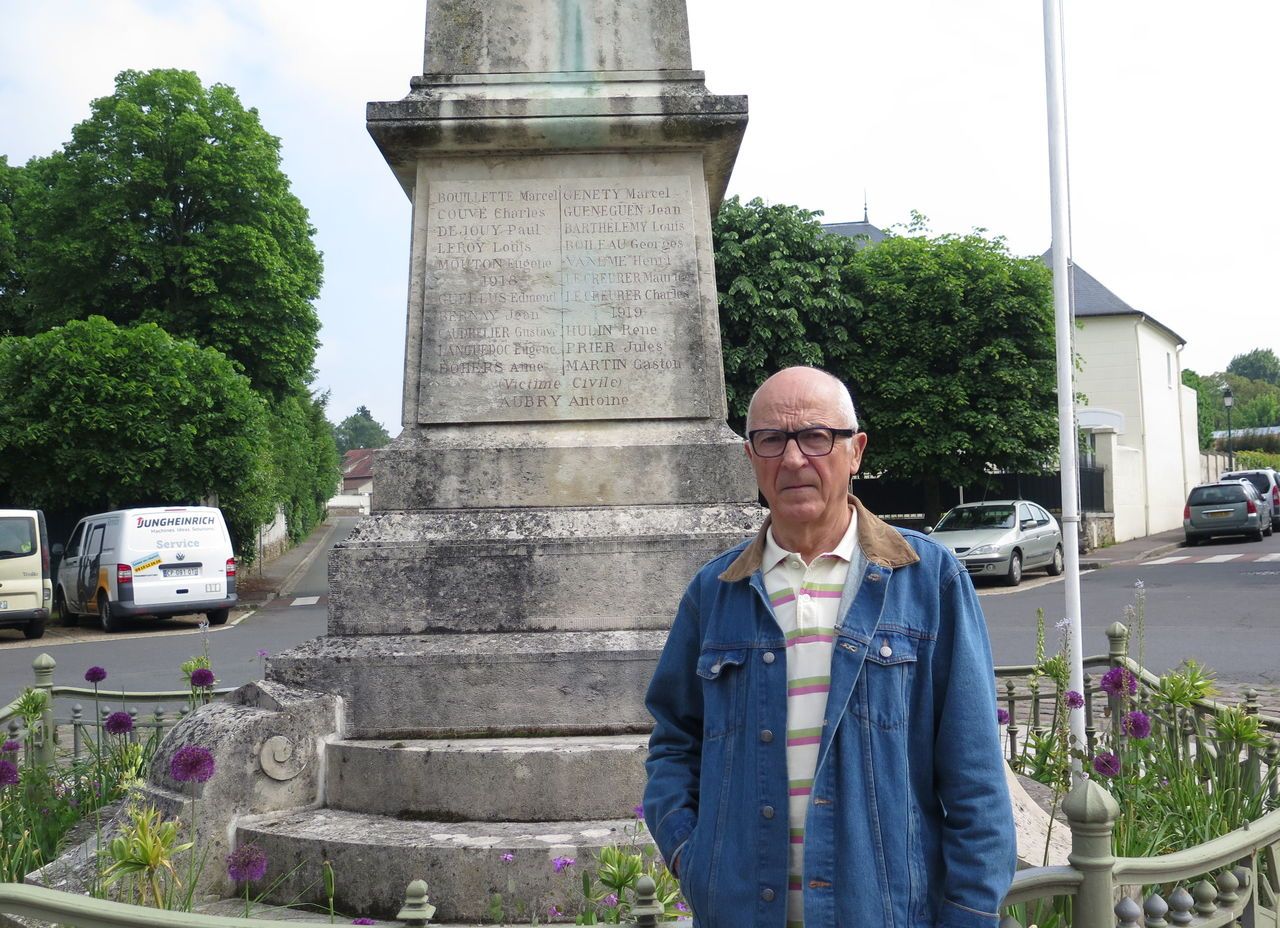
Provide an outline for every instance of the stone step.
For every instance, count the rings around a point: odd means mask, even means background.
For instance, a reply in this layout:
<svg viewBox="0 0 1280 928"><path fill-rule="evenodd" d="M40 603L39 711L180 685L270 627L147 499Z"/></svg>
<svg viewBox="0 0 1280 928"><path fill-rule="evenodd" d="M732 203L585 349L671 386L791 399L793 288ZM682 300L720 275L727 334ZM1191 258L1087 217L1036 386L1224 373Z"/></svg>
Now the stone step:
<svg viewBox="0 0 1280 928"><path fill-rule="evenodd" d="M666 631L613 631L605 632L541 632L404 636L325 636L270 657L267 678L287 685L343 696L344 733L347 738L374 739L646 733L653 726L642 700L667 635Z"/></svg>
<svg viewBox="0 0 1280 928"><path fill-rule="evenodd" d="M330 635L397 635L563 630L668 629L687 583L700 566L754 533L761 520L758 505L725 503L712 505L620 506L379 512L361 521L349 537L330 552L328 631Z"/></svg>
<svg viewBox="0 0 1280 928"><path fill-rule="evenodd" d="M431 903L438 908L433 923L493 921L494 895L502 897L497 904L508 923L528 923L534 913L543 921L551 904L566 911L580 895L581 867L590 864L600 849L611 844L652 843L635 818L534 824L409 821L331 809L319 809L266 815L237 823L237 844L251 841L263 849L270 863L268 882L284 874L265 901L325 903L321 861L329 860L336 876L336 908L352 915L392 917L402 904L405 887L415 878L427 881ZM572 858L576 863L556 872L556 858Z"/></svg>
<svg viewBox="0 0 1280 928"><path fill-rule="evenodd" d="M644 735L582 737L380 741L376 740L344 740L327 745L325 801L330 808L387 815L395 818L461 821L474 818L481 809L486 821L527 822L624 818L632 814L643 794L648 737Z"/></svg>

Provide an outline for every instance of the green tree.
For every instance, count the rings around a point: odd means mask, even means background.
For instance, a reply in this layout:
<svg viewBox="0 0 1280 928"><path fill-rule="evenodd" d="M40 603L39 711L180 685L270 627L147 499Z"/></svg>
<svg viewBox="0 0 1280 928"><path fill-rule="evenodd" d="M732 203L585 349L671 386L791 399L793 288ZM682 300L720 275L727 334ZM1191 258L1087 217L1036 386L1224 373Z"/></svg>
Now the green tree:
<svg viewBox="0 0 1280 928"><path fill-rule="evenodd" d="M1227 367L1227 372L1243 378L1265 382L1274 386L1280 386L1280 359L1270 348L1259 348L1232 358Z"/></svg>
<svg viewBox="0 0 1280 928"><path fill-rule="evenodd" d="M713 224L716 274L719 291L719 313L730 425L742 432L750 398L761 382L773 372L791 365L807 365L830 368L829 348L852 337L848 323L860 306L849 286L849 264L855 251L849 239L824 233L816 218L821 214L786 205L767 205L759 198L744 204L735 196L724 202Z"/></svg>
<svg viewBox="0 0 1280 928"><path fill-rule="evenodd" d="M0 336L10 334L14 327L14 315L17 302L22 290L22 276L19 254L20 237L14 215L14 201L22 175L21 168L9 166L6 156L0 155Z"/></svg>
<svg viewBox="0 0 1280 928"><path fill-rule="evenodd" d="M978 236L892 236L871 248L821 231L813 213L789 206L766 206L758 200L744 205L733 198L721 210L714 228L726 373L732 410L739 425L751 393L765 375L790 363L819 365L845 380L855 395L862 423L871 435L864 470L921 479L927 488L926 508L931 518L938 514L941 486L980 480L990 467L1037 471L1053 464L1057 448L1055 342L1050 271L1037 259L1011 256L1003 240ZM918 217L910 232L919 233L923 217Z"/></svg>
<svg viewBox="0 0 1280 928"><path fill-rule="evenodd" d="M1196 391L1197 397L1197 431L1200 450L1209 450L1213 444L1212 432L1216 429L1215 418L1217 408L1222 406L1222 384L1210 377L1203 377L1190 369L1183 369L1182 374L1182 383Z"/></svg>
<svg viewBox="0 0 1280 928"><path fill-rule="evenodd" d="M374 419L369 409L361 404L356 412L332 428L338 454L342 455L351 449L370 448L382 448L390 442L390 436L385 428Z"/></svg>
<svg viewBox="0 0 1280 928"><path fill-rule="evenodd" d="M33 334L98 313L121 325L154 321L172 335L218 349L240 365L257 390L279 398L309 382L320 324L312 303L320 291L321 265L308 215L280 169L280 141L263 129L255 109L245 109L232 88L217 83L206 89L193 72L174 70L122 71L113 94L93 101L89 118L74 127L71 140L53 155L30 161L14 218L27 243L26 288L19 317L21 334Z"/></svg>
<svg viewBox="0 0 1280 928"><path fill-rule="evenodd" d="M276 477L276 496L283 508L290 537L295 541L305 538L323 515L325 504L335 493L341 477L341 471L332 429L325 415L328 394L314 397L300 391L284 398L271 406L270 425Z"/></svg>
<svg viewBox="0 0 1280 928"><path fill-rule="evenodd" d="M61 511L96 511L138 505L196 503L214 493L225 514L239 553L251 558L256 527L273 517L272 478L265 404L225 355L170 336L153 323L123 329L96 315L34 336L0 338L0 493L18 505Z"/></svg>

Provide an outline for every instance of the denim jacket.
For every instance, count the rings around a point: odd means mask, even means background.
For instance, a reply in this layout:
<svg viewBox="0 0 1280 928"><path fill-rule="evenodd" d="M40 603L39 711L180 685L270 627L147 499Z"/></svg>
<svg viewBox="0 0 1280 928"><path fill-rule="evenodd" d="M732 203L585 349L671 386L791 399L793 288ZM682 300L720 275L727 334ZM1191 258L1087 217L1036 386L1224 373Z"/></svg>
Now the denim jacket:
<svg viewBox="0 0 1280 928"><path fill-rule="evenodd" d="M859 556L850 568L833 650L831 687L806 827L804 902L806 928L993 928L1016 865L1015 835L999 740L992 661L984 620L968 574L945 548L920 533L893 529L849 497L858 514ZM767 523L758 536L706 564L687 587L645 702L656 723L650 742L644 812L663 858L676 861L682 887L699 928L784 928L786 912L789 829L785 738L787 705L784 637L768 602L760 569Z"/></svg>

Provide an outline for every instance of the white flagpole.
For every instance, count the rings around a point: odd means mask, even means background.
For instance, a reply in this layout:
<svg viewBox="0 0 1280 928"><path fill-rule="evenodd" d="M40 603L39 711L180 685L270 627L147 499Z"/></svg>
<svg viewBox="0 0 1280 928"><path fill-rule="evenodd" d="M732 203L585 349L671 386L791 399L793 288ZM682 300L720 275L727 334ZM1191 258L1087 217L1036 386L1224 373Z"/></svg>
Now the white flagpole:
<svg viewBox="0 0 1280 928"><path fill-rule="evenodd" d="M1070 232L1063 46L1060 0L1043 0L1052 233L1053 288L1054 293L1063 539L1065 560L1065 605L1070 635L1069 688L1084 693L1081 603L1078 546L1080 514L1079 509L1077 463L1077 435L1075 426L1069 265L1070 257ZM1086 744L1084 711L1074 708L1069 715L1071 733L1076 747L1083 750ZM1078 775L1081 765L1077 760L1072 766Z"/></svg>

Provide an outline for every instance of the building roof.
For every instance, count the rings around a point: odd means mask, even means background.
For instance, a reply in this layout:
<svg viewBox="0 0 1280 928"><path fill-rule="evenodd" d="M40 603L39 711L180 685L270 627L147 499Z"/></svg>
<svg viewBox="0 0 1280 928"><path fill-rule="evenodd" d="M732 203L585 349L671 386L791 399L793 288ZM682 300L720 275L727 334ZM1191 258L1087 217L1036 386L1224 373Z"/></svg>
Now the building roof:
<svg viewBox="0 0 1280 928"><path fill-rule="evenodd" d="M1186 345L1186 340L1151 315L1135 309L1077 264L1071 261L1070 267L1073 311L1075 317L1139 316L1170 335L1181 345ZM1048 249L1041 257L1042 261L1052 269L1053 263L1052 249Z"/></svg>
<svg viewBox="0 0 1280 928"><path fill-rule="evenodd" d="M344 480L365 479L371 479L374 449L351 449L344 454L342 469Z"/></svg>
<svg viewBox="0 0 1280 928"><path fill-rule="evenodd" d="M840 235L853 238L860 237L864 238L863 245L879 243L886 238L886 234L880 229L876 227L864 218L864 220L848 222L823 224L822 229L830 234Z"/></svg>

